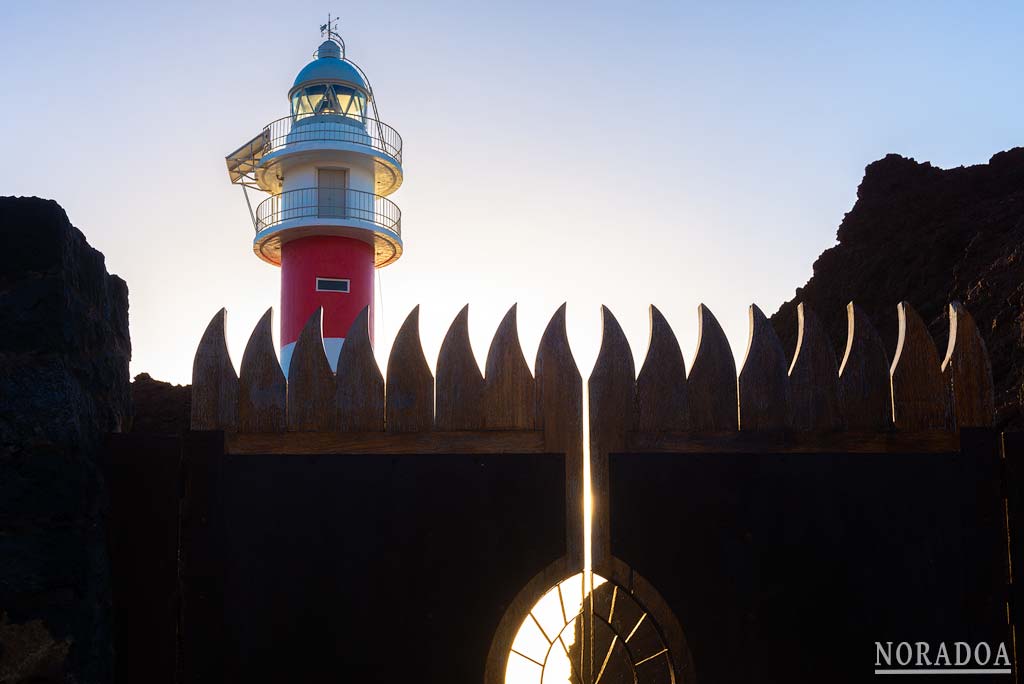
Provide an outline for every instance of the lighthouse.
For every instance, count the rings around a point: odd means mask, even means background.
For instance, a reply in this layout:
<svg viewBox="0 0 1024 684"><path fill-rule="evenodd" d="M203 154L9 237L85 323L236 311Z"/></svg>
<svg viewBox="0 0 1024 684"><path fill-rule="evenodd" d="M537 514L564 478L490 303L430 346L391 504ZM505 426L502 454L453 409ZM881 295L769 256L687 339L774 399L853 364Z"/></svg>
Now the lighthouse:
<svg viewBox="0 0 1024 684"><path fill-rule="evenodd" d="M326 355L334 370L348 329L362 310L368 306L371 341L373 332L375 270L395 262L402 254L401 211L389 197L403 182L401 138L395 130L380 120L372 88L364 71L347 57L344 43L331 19L320 29L324 39L314 53L314 59L300 70L287 94L291 113L264 126L260 133L226 158L230 180L243 188L255 232L252 245L255 256L281 269L280 343L281 364L286 375L296 341L307 320L318 308L323 307L323 338ZM254 207L249 189L270 194Z"/></svg>

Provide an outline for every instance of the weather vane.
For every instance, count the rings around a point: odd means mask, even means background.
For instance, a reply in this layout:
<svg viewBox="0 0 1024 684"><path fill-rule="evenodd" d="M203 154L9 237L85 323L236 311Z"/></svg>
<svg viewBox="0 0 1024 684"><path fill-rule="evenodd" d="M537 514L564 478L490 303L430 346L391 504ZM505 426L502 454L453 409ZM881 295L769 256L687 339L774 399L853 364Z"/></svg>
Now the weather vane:
<svg viewBox="0 0 1024 684"><path fill-rule="evenodd" d="M329 12L328 17L328 22L320 26L321 35L329 39L336 39L340 44L341 40L340 36L337 32L338 18L333 18Z"/></svg>

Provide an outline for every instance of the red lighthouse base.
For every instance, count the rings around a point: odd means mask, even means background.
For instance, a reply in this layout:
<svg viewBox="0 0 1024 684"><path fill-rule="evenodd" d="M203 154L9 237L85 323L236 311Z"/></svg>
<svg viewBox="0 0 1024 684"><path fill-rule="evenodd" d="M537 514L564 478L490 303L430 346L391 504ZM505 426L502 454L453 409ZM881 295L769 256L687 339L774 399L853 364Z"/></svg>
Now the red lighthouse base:
<svg viewBox="0 0 1024 684"><path fill-rule="evenodd" d="M373 333L373 299L374 251L372 246L357 239L333 236L310 236L285 243L281 249L281 364L287 375L295 342L309 318L319 307L323 308L323 334L325 350L332 369L336 369L337 359L345 337L355 318L365 307L369 307L369 321L371 340Z"/></svg>

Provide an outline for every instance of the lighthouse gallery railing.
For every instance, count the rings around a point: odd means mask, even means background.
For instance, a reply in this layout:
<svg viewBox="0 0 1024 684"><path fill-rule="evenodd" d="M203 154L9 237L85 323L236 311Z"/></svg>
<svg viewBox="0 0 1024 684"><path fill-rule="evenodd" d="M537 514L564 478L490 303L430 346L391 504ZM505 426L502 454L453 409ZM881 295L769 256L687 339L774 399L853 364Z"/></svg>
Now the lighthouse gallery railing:
<svg viewBox="0 0 1024 684"><path fill-rule="evenodd" d="M385 197L371 193L349 189L313 188L304 188L284 192L270 197L260 203L256 211L256 233L290 220L308 218L339 219L354 219L369 222L401 236L401 211L395 203Z"/></svg>
<svg viewBox="0 0 1024 684"><path fill-rule="evenodd" d="M369 117L356 119L351 117L305 115L307 116L289 116L273 121L264 128L265 147L264 154L269 154L282 149L289 145L304 142L342 142L364 145L390 156L401 164L402 158L402 139L396 130L380 121Z"/></svg>

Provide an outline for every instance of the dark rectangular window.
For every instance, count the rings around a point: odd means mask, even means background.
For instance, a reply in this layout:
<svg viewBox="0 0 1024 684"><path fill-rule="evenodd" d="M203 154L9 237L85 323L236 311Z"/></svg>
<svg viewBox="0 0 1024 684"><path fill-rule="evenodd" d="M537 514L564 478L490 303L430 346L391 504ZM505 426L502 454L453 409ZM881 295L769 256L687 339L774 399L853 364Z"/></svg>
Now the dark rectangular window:
<svg viewBox="0 0 1024 684"><path fill-rule="evenodd" d="M316 279L316 291L348 293L350 290L350 281L347 279L321 278Z"/></svg>

